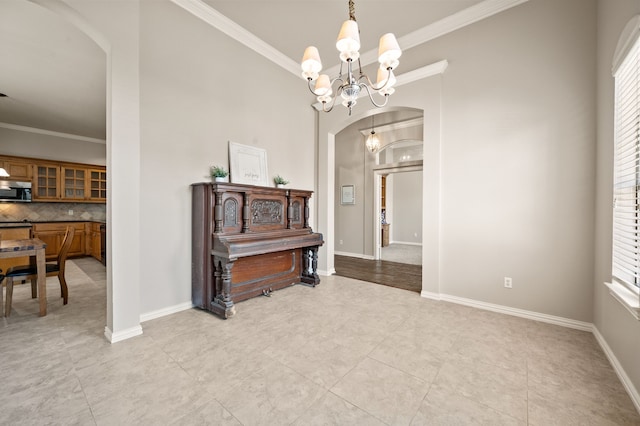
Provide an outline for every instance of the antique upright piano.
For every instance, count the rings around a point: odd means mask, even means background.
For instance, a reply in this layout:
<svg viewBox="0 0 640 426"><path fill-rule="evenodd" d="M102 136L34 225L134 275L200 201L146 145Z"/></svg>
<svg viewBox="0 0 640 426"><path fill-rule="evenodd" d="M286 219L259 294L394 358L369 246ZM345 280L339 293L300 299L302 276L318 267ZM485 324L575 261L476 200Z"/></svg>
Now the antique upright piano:
<svg viewBox="0 0 640 426"><path fill-rule="evenodd" d="M309 225L309 202L312 191L265 187L226 183L198 183L192 185L192 301L194 305L226 318L235 315L235 303L258 295L269 295L272 291L299 283L315 286L320 282L317 272L317 250L323 243L322 234L313 232Z"/></svg>

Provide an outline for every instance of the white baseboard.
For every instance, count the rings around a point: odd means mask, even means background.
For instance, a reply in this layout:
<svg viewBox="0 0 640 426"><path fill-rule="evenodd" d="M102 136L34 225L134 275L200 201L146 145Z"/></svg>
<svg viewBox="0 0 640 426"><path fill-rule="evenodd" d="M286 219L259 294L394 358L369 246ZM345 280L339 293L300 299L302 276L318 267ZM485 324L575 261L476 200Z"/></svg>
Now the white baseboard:
<svg viewBox="0 0 640 426"><path fill-rule="evenodd" d="M142 327L139 325L115 333L107 327L105 325L105 332L104 334L106 338L110 343L114 343L122 341L133 337L138 336L143 334Z"/></svg>
<svg viewBox="0 0 640 426"><path fill-rule="evenodd" d="M530 311L523 310L501 305L497 305L464 298L425 291L421 291L421 297L427 298L439 301L445 301L491 311L520 317L580 330L592 332L606 355L628 394L632 400L637 411L640 413L640 395L604 338L596 327L591 323L584 322Z"/></svg>
<svg viewBox="0 0 640 426"><path fill-rule="evenodd" d="M317 270L318 275L323 276L327 276L334 275L336 272L335 268L331 268L329 271L323 270Z"/></svg>
<svg viewBox="0 0 640 426"><path fill-rule="evenodd" d="M390 241L390 244L398 244L416 246L422 246L422 243L420 242L413 242L397 241L393 240L395 241Z"/></svg>
<svg viewBox="0 0 640 426"><path fill-rule="evenodd" d="M584 322L571 319L544 314L510 307L502 305L498 305L444 294L440 294L422 291L421 296L427 298L455 303L468 306L491 311L520 317L562 326L585 331L592 331L593 327L591 323Z"/></svg>
<svg viewBox="0 0 640 426"><path fill-rule="evenodd" d="M337 255L358 258L368 260L374 260L374 256L370 255L366 255L357 253L341 252L335 251L334 254Z"/></svg>
<svg viewBox="0 0 640 426"><path fill-rule="evenodd" d="M596 339L602 348L627 392L632 400L637 411L640 413L640 395L630 379L617 359L615 355L595 325L594 324L592 331Z"/></svg>
<svg viewBox="0 0 640 426"><path fill-rule="evenodd" d="M193 302L185 302L180 304L172 306L158 310L146 313L140 315L140 321L141 323L175 313L190 309L194 307Z"/></svg>

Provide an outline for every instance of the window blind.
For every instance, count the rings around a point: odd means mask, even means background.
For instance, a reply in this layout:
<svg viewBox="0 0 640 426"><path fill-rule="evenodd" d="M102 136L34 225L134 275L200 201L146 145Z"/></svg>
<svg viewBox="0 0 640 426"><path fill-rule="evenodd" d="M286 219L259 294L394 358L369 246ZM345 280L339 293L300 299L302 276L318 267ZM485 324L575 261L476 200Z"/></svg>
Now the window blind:
<svg viewBox="0 0 640 426"><path fill-rule="evenodd" d="M614 173L613 240L612 275L614 280L632 288L640 288L640 95L640 37L635 43L614 74L615 84L615 116L614 120L615 134Z"/></svg>

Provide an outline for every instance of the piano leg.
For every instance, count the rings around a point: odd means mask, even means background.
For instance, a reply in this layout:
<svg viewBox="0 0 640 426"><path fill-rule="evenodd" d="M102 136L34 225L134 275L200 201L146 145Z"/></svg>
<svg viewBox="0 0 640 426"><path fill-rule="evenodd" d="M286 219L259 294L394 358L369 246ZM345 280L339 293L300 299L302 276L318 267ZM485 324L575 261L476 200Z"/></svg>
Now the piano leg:
<svg viewBox="0 0 640 426"><path fill-rule="evenodd" d="M215 259L216 268L215 272L216 288L216 295L210 306L210 310L216 314L221 316L226 319L235 315L235 307L231 297L231 283L233 262L234 261L216 257Z"/></svg>
<svg viewBox="0 0 640 426"><path fill-rule="evenodd" d="M318 247L309 247L303 249L303 268L301 280L303 283L310 284L314 287L320 283L320 279L317 273Z"/></svg>

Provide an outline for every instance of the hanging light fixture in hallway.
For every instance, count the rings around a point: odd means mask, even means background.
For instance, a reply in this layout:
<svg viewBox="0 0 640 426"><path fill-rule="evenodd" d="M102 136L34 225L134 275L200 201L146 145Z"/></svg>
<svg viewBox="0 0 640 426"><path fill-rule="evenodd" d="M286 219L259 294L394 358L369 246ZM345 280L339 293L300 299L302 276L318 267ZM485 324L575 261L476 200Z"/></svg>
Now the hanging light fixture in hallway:
<svg viewBox="0 0 640 426"><path fill-rule="evenodd" d="M365 142L366 146L369 151L369 152L374 153L378 151L380 147L380 142L379 137L378 137L375 132L374 117L372 114L372 126L370 134L367 137Z"/></svg>

